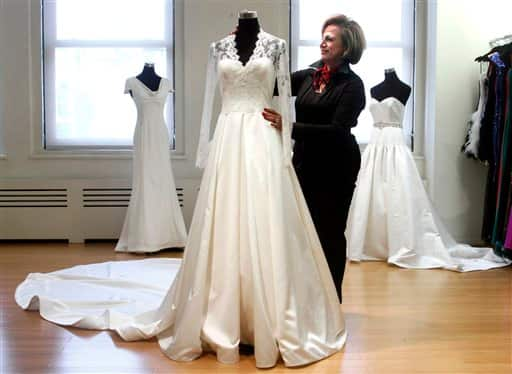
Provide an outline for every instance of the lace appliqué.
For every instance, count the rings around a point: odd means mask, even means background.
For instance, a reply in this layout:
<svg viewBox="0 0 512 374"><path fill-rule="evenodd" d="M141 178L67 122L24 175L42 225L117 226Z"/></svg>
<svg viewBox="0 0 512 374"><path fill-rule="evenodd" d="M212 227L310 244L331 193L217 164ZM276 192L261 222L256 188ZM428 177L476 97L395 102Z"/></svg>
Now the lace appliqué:
<svg viewBox="0 0 512 374"><path fill-rule="evenodd" d="M264 31L261 29L257 36L255 47L248 61L248 62L259 58L267 57L275 63L276 63L279 54L282 50L281 44L283 41ZM215 43L214 42L215 53L218 60L227 59L240 61L240 57L236 45L236 40L235 42L236 35L232 34Z"/></svg>
<svg viewBox="0 0 512 374"><path fill-rule="evenodd" d="M218 60L227 59L238 60L238 56L237 53L234 39L236 35L230 35L223 39L212 44L214 52L214 57Z"/></svg>
<svg viewBox="0 0 512 374"><path fill-rule="evenodd" d="M283 50L281 45L284 41L262 31L257 43L255 48L251 57L252 59L267 57L275 64L278 60L279 54Z"/></svg>

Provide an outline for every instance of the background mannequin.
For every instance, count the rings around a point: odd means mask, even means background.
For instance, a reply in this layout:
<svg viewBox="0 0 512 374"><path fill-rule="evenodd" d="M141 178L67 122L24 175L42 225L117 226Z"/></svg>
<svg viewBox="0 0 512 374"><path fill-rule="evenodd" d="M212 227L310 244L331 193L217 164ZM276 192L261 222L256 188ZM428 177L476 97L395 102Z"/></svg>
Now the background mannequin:
<svg viewBox="0 0 512 374"><path fill-rule="evenodd" d="M244 10L239 13L238 25L235 34L235 42L240 62L241 62L245 65L249 60L254 51L260 30L260 26L257 15L257 12L253 11Z"/></svg>
<svg viewBox="0 0 512 374"><path fill-rule="evenodd" d="M370 92L372 97L380 101L388 97L394 97L405 105L410 95L411 91L411 87L406 84L399 79L396 73L394 67L389 69L385 69L385 77L384 81L375 86L371 88Z"/></svg>
<svg viewBox="0 0 512 374"><path fill-rule="evenodd" d="M142 72L135 77L142 82L146 87L153 91L157 91L160 85L161 77L157 75L154 69L154 63L145 63Z"/></svg>

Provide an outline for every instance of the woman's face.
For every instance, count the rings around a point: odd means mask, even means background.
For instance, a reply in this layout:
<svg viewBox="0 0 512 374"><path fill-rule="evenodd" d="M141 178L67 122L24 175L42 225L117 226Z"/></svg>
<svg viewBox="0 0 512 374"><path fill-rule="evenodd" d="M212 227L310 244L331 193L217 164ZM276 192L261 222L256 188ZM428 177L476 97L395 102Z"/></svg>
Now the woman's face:
<svg viewBox="0 0 512 374"><path fill-rule="evenodd" d="M322 37L322 41L320 45L321 53L321 58L324 63L335 63L339 62L343 55L344 51L341 40L341 28L335 25L330 25L325 28Z"/></svg>

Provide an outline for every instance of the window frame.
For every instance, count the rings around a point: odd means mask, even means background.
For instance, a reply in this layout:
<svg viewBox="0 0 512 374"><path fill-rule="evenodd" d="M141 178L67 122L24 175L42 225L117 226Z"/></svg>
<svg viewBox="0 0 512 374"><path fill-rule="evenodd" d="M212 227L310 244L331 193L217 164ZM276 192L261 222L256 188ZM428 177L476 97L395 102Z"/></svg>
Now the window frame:
<svg viewBox="0 0 512 374"><path fill-rule="evenodd" d="M48 7L43 7L43 0L32 2L30 9L31 29L35 31L29 33L31 49L30 53L31 71L30 87L33 92L31 103L31 153L30 158L36 159L47 158L73 158L127 159L131 158L133 151L132 146L105 145L91 146L69 145L47 146L46 142L47 120L47 102L50 98L45 88L46 82L54 76L54 58L55 48L62 46L106 46L110 45L121 46L140 46L139 40L135 42L113 41L102 42L92 41L77 41L73 44L67 42L57 42L55 36L44 32L44 17L48 17ZM183 64L177 52L183 49L182 35L183 25L183 0L166 0L166 24L173 27L166 27L165 41L142 41L145 45L150 47L166 45L167 55L167 69L166 76L171 81L176 92L183 92ZM170 147L172 159L185 159L184 108L183 95L173 94L167 107L171 141Z"/></svg>

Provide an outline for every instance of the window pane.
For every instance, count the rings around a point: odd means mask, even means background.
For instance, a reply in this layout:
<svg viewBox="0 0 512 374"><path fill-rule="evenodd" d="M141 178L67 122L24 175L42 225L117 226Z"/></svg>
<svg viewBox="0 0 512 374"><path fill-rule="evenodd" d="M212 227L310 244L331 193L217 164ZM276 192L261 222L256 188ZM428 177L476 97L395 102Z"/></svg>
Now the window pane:
<svg viewBox="0 0 512 374"><path fill-rule="evenodd" d="M166 48L57 48L55 52L55 127L47 140L48 145L115 145L119 146L131 145L136 118L135 107L129 95L123 95L125 81L128 77L136 75L141 71L145 61L155 62L157 73L162 76L167 76Z"/></svg>
<svg viewBox="0 0 512 374"><path fill-rule="evenodd" d="M343 1L327 0L317 0L313 1L309 0L301 0L299 11L300 39L305 40L321 40L321 27L326 18L336 12L340 12L339 8Z"/></svg>
<svg viewBox="0 0 512 374"><path fill-rule="evenodd" d="M300 46L298 49L298 55L297 68L298 70L307 68L310 65L320 59L320 50L319 46L311 47L313 46Z"/></svg>
<svg viewBox="0 0 512 374"><path fill-rule="evenodd" d="M54 0L56 7L57 40L163 40L164 34L164 20L167 0Z"/></svg>
<svg viewBox="0 0 512 374"><path fill-rule="evenodd" d="M402 29L402 7L404 3L409 3L414 0L388 0L384 1L374 0L360 0L356 1L352 0L301 0L299 13L300 15L300 39L305 40L321 40L321 28L324 21L330 16L334 14L344 14L358 22L364 30L366 38L370 41L400 41Z"/></svg>
<svg viewBox="0 0 512 374"><path fill-rule="evenodd" d="M373 86L381 82L384 78L384 69L389 68L395 68L398 76L402 76L402 71L403 57L401 48L368 48L364 53L359 63L355 65L351 65L351 67L363 80L365 84L369 87Z"/></svg>
<svg viewBox="0 0 512 374"><path fill-rule="evenodd" d="M397 42L401 40L402 20L402 6L405 1L412 1L410 0L388 0L384 1L366 0L361 0L355 1L345 0L343 10L338 12L346 11L347 15L357 21L363 29L366 37L368 41L392 41Z"/></svg>

